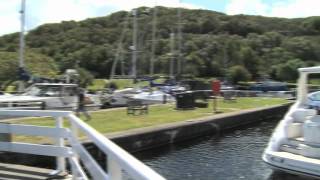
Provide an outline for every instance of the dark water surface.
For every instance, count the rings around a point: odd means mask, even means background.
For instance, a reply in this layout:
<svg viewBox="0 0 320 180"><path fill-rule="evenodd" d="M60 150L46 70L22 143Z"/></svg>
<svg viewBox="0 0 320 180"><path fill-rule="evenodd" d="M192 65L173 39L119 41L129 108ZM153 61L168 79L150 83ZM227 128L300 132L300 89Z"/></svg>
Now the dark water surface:
<svg viewBox="0 0 320 180"><path fill-rule="evenodd" d="M237 179L252 180L301 180L306 178L284 173L275 172L262 161L261 158L262 153L268 142L270 136L278 121L274 120L273 121L258 123L247 127L243 127L233 131L223 133L218 136L211 136L195 139L191 141L176 144L159 148L141 152L134 155L169 180L233 180Z"/></svg>

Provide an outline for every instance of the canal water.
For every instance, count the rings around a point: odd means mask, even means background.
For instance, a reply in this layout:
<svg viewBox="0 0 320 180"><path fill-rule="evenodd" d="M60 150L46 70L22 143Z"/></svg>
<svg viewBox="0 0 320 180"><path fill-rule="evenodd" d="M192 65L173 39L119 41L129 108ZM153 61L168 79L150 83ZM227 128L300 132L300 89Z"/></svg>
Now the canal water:
<svg viewBox="0 0 320 180"><path fill-rule="evenodd" d="M234 180L238 179L251 180L297 180L310 179L280 172L275 172L262 161L261 158L262 153L268 142L270 136L277 123L277 120L271 120L273 121L263 122L244 127L217 135L204 137L185 142L141 152L133 154L139 159L169 180Z"/></svg>

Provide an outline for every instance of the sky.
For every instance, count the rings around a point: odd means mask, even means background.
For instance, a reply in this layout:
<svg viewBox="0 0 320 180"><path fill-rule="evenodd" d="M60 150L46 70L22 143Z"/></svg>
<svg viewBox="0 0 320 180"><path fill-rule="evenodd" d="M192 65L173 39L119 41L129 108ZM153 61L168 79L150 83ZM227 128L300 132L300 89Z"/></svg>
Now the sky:
<svg viewBox="0 0 320 180"><path fill-rule="evenodd" d="M25 28L29 30L46 23L55 23L63 21L72 20L78 21L83 19L108 15L111 13L121 10L129 10L141 6L147 6L152 7L156 5L171 7L182 7L192 9L205 9L222 12L231 15L241 14L258 15L273 17L278 17L295 18L313 16L319 16L320 14L318 7L320 7L320 0L26 0L26 23ZM21 0L0 0L0 36L6 34L20 31L20 16L19 11L21 7Z"/></svg>

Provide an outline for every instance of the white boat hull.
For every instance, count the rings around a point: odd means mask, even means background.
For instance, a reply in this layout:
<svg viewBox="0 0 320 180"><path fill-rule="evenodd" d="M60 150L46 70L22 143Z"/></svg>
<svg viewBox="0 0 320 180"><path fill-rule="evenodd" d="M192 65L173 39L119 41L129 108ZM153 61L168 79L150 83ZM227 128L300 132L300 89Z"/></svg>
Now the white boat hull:
<svg viewBox="0 0 320 180"><path fill-rule="evenodd" d="M289 153L281 152L265 152L262 157L265 163L266 162L272 169L283 171L292 174L294 174L302 176L306 176L314 178L320 179L320 164L316 163L317 162L311 163L313 162L307 162L302 158L298 156L293 155Z"/></svg>
<svg viewBox="0 0 320 180"><path fill-rule="evenodd" d="M155 91L153 92L143 92L139 94L133 96L132 99L140 100L141 101L145 104L163 104L173 102L175 102L175 98L168 94L164 93L160 91Z"/></svg>
<svg viewBox="0 0 320 180"><path fill-rule="evenodd" d="M300 73L300 77L298 83L298 93L297 100L277 126L271 137L268 145L263 154L262 158L265 162L273 167L287 172L306 176L310 176L314 178L320 179L320 115L318 115L316 110L310 109L307 100L308 93L307 88L307 78L309 74L320 73L320 67L314 67L312 68L303 68L299 69Z"/></svg>
<svg viewBox="0 0 320 180"><path fill-rule="evenodd" d="M77 88L76 84L49 83L48 83L36 83L27 89L25 93L18 95L9 95L5 97L0 98L0 107L8 109L35 109L58 110L75 110L77 107L78 101ZM91 110L96 110L101 108L101 103L99 95L89 94L85 95L87 102L88 100L87 108Z"/></svg>

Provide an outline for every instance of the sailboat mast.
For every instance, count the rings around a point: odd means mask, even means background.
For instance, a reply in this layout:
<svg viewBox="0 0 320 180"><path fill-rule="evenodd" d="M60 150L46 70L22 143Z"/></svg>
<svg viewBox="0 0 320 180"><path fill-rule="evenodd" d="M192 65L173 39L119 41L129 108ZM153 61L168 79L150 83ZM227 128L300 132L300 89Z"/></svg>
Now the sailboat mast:
<svg viewBox="0 0 320 180"><path fill-rule="evenodd" d="M178 21L178 38L177 36L178 40L178 57L177 70L177 74L179 77L182 73L182 68L181 70L182 62L182 56L181 52L182 48L182 30L181 13L181 7L178 7L178 13L177 11ZM179 5L181 4L181 0L179 0Z"/></svg>
<svg viewBox="0 0 320 180"><path fill-rule="evenodd" d="M174 43L175 35L176 34L172 33L170 35L170 41L171 51L170 55L171 53L170 66L170 73L169 71L170 75L170 78L173 78L174 76L174 62L175 56L174 51L175 53L175 48Z"/></svg>
<svg viewBox="0 0 320 180"><path fill-rule="evenodd" d="M156 2L155 5L153 12L153 16L152 33L152 42L151 40L152 46L151 52L150 67L150 75L153 75L154 73L154 66L155 58L155 54L156 42L155 44L156 39L156 35L157 21L157 11Z"/></svg>
<svg viewBox="0 0 320 180"><path fill-rule="evenodd" d="M120 37L117 49L115 56L115 58L112 65L111 70L110 79L113 79L115 75L117 64L120 59L121 65L121 73L122 77L124 74L124 70L123 53L123 47L122 49L124 38L125 40L125 34L127 31L127 27L129 23L130 13L128 13L128 14L123 25L122 32L120 36Z"/></svg>
<svg viewBox="0 0 320 180"><path fill-rule="evenodd" d="M24 71L24 48L25 44L24 40L25 26L25 7L26 3L25 0L21 0L21 4L20 17L21 28L20 33L20 41L19 58L19 68L20 72ZM19 90L21 93L24 89L24 84L22 80L19 83Z"/></svg>
<svg viewBox="0 0 320 180"><path fill-rule="evenodd" d="M132 78L136 79L137 74L136 70L137 54L137 34L138 30L137 17L137 10L135 9L134 8L132 12L133 14L133 38L132 55Z"/></svg>

